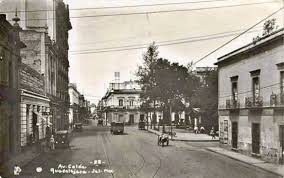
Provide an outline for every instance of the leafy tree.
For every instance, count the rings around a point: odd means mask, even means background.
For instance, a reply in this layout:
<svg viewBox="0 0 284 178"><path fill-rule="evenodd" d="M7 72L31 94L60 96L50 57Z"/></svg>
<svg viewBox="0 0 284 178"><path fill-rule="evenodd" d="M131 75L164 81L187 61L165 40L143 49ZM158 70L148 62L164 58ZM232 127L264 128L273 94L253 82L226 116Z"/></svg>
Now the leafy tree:
<svg viewBox="0 0 284 178"><path fill-rule="evenodd" d="M195 94L192 99L192 106L194 107L198 107L201 109L203 121L202 121L204 126L208 129L213 126L218 129L218 72L216 71L208 71L207 74L204 79L204 84L199 87L199 88Z"/></svg>

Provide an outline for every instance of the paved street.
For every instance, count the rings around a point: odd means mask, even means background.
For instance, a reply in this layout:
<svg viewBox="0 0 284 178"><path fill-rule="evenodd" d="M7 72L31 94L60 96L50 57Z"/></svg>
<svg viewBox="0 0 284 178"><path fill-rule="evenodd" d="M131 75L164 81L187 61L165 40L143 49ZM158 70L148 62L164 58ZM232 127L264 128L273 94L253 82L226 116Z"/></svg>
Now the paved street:
<svg viewBox="0 0 284 178"><path fill-rule="evenodd" d="M61 178L90 177L99 177L134 178L138 177L143 178L159 177L164 178L168 177L185 178L183 177L196 178L223 178L272 178L277 176L263 171L231 159L205 150L204 148L218 145L218 143L174 142L170 142L170 146L166 147L161 147L157 146L157 139L156 135L143 131L137 130L137 127L125 127L125 135L111 135L108 127L98 127L92 120L92 124L84 127L84 131L73 133L70 149L63 149L38 157L25 167L22 168L23 171L20 177L45 178L55 177ZM68 166L76 166L76 164L86 167L77 167L72 170L82 171L81 174L59 173L52 174L50 170L53 168L61 171L65 170L68 171ZM36 167L42 167L43 171L36 174ZM86 170L86 174L82 173Z"/></svg>

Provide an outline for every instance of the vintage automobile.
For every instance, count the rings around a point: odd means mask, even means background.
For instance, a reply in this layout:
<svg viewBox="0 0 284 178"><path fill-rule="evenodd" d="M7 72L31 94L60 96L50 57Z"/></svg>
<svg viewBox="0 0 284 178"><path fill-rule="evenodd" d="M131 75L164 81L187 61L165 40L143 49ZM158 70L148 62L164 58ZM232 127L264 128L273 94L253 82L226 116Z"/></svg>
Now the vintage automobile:
<svg viewBox="0 0 284 178"><path fill-rule="evenodd" d="M97 126L103 126L103 120L102 119L98 119Z"/></svg>
<svg viewBox="0 0 284 178"><path fill-rule="evenodd" d="M70 140L68 139L70 139L69 136L68 130L59 130L61 131L57 131L55 134L55 148L65 148L69 147Z"/></svg>
<svg viewBox="0 0 284 178"><path fill-rule="evenodd" d="M124 123L122 122L112 122L111 125L110 132L113 134L119 133L123 134L124 130Z"/></svg>
<svg viewBox="0 0 284 178"><path fill-rule="evenodd" d="M74 126L74 131L78 131L82 132L83 130L83 124L81 123L75 123Z"/></svg>
<svg viewBox="0 0 284 178"><path fill-rule="evenodd" d="M144 121L139 121L138 125L138 129L141 130L145 130L145 125L146 125Z"/></svg>
<svg viewBox="0 0 284 178"><path fill-rule="evenodd" d="M163 148L166 142L167 147L169 144L169 135L165 133L162 133L162 134L158 136L158 143L159 147L161 144Z"/></svg>

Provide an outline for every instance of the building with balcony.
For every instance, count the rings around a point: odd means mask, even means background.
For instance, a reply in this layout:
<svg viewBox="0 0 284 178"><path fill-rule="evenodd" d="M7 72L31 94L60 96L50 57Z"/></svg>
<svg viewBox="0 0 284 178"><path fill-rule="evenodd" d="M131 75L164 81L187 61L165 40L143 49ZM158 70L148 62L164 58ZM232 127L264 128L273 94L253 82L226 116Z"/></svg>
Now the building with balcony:
<svg viewBox="0 0 284 178"><path fill-rule="evenodd" d="M284 48L283 37L284 31L281 29L261 38L260 39L238 49L219 58L216 64L218 65L218 103L219 123L220 141L223 146L245 154L260 157L266 161L278 163L283 162L284 140L284 107L283 103L284 81Z"/></svg>
<svg viewBox="0 0 284 178"><path fill-rule="evenodd" d="M131 124L138 123L140 119L141 120L144 120L145 115L144 114L140 109L140 95L142 91L140 87L136 82L130 81L126 81L121 83L117 81L113 83L110 83L108 90L102 100L103 114L106 121L106 123L117 122L123 122L127 124Z"/></svg>

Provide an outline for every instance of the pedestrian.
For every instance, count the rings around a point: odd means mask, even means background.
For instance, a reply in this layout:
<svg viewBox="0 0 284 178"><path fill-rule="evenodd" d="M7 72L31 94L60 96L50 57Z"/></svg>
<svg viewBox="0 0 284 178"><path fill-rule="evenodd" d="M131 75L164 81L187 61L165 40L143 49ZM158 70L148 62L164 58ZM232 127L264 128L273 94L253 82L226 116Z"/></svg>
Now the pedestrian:
<svg viewBox="0 0 284 178"><path fill-rule="evenodd" d="M20 167L19 165L18 167L17 163L14 167L14 175L16 176L20 175L20 174L22 171Z"/></svg>
<svg viewBox="0 0 284 178"><path fill-rule="evenodd" d="M205 133L205 128L202 126L201 125L200 131L201 133Z"/></svg>
<svg viewBox="0 0 284 178"><path fill-rule="evenodd" d="M55 140L53 135L51 135L50 142L50 149L53 150L55 149Z"/></svg>
<svg viewBox="0 0 284 178"><path fill-rule="evenodd" d="M214 128L213 126L210 132L211 137L212 135L212 139L215 139L215 133Z"/></svg>
<svg viewBox="0 0 284 178"><path fill-rule="evenodd" d="M195 134L199 133L198 132L198 127L196 126L195 125L194 130Z"/></svg>

